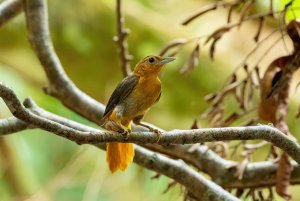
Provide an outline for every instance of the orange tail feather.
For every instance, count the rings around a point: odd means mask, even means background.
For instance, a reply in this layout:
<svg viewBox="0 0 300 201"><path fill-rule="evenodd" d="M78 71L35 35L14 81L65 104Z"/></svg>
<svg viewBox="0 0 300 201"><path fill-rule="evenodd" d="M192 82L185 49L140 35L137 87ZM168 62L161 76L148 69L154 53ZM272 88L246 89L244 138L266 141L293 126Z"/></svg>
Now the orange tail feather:
<svg viewBox="0 0 300 201"><path fill-rule="evenodd" d="M111 143L107 143L107 145L106 160L109 166L110 171L113 173L119 169L122 171L124 171L133 160L134 154L134 147L132 143L119 143L113 142Z"/></svg>

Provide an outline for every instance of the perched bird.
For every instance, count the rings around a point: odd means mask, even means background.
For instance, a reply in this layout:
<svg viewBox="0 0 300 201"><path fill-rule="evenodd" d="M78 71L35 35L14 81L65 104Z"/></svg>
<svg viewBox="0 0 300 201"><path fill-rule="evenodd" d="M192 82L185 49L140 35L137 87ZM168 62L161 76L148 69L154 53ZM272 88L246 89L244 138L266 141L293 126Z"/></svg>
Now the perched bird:
<svg viewBox="0 0 300 201"><path fill-rule="evenodd" d="M127 137L129 137L131 130L131 123L132 121L137 125L145 127L154 132L158 135L158 140L160 135L159 131L152 127L141 122L144 115L154 103L155 103L159 100L161 93L161 83L159 77L162 67L176 58L171 57L147 56L136 65L132 74L124 78L111 95L104 113L102 121L104 122L102 126L108 130L118 132L123 134ZM112 142L107 144L106 160L112 173L119 169L124 171L132 161L134 156L134 148L132 143L122 143Z"/></svg>

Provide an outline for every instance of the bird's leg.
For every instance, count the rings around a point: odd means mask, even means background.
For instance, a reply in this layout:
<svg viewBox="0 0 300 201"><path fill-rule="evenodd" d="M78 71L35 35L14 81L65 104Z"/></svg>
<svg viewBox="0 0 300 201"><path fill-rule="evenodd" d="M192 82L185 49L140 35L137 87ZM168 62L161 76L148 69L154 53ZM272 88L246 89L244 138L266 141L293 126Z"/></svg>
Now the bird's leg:
<svg viewBox="0 0 300 201"><path fill-rule="evenodd" d="M111 130L119 133L125 136L126 139L128 139L131 132L131 129L126 127L121 124L121 122L112 121L108 121L106 122L105 123L105 128L109 130Z"/></svg>
<svg viewBox="0 0 300 201"><path fill-rule="evenodd" d="M149 129L150 132L154 132L155 133L157 137L157 141L155 142L159 142L159 141L161 137L161 131L156 128L153 127L149 125L142 122L141 121L143 117L143 115L139 116L138 116L133 119L134 124L139 125L148 129Z"/></svg>
<svg viewBox="0 0 300 201"><path fill-rule="evenodd" d="M130 135L131 131L131 120L122 120L121 122L121 126L122 126L125 132L121 133L126 136L124 137L127 139L128 139Z"/></svg>

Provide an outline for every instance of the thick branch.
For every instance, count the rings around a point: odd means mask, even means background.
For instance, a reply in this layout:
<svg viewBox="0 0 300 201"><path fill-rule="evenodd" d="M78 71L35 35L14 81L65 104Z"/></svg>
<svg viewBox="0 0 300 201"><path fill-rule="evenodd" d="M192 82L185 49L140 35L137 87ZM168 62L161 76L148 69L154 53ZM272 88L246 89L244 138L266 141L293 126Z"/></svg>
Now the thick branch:
<svg viewBox="0 0 300 201"><path fill-rule="evenodd" d="M25 4L26 22L27 22L28 36L29 40L39 59L46 73L50 86L45 89L48 94L53 96L60 100L64 105L90 120L97 123L100 123L101 115L104 109L104 106L81 91L80 91L68 77L63 69L62 65L54 49L50 36L48 18L47 4L46 0L23 0Z"/></svg>
<svg viewBox="0 0 300 201"><path fill-rule="evenodd" d="M99 130L92 127L81 124L63 117L56 115L45 110L41 108L30 98L26 98L24 101L24 106L31 111L37 115L49 120L56 122L60 124L74 129L79 131L88 132L99 132Z"/></svg>
<svg viewBox="0 0 300 201"><path fill-rule="evenodd" d="M216 128L199 129L189 130L175 130L162 133L159 144L186 144L218 141L241 140L250 140L259 139L269 141L286 152L295 160L300 164L300 145L277 129L269 126L251 126L249 127L238 127ZM157 137L151 132L132 132L128 139L127 139L122 135L107 131L89 132L85 132L73 129L37 115L29 111L21 104L12 90L4 85L0 83L0 95L7 105L13 115L18 118L28 123L47 131L52 132L60 136L67 138L80 144L87 143L95 144L99 143L116 141L117 142L131 142L141 144L157 142Z"/></svg>
<svg viewBox="0 0 300 201"><path fill-rule="evenodd" d="M0 5L0 27L1 27L16 16L22 11L22 0L4 0Z"/></svg>

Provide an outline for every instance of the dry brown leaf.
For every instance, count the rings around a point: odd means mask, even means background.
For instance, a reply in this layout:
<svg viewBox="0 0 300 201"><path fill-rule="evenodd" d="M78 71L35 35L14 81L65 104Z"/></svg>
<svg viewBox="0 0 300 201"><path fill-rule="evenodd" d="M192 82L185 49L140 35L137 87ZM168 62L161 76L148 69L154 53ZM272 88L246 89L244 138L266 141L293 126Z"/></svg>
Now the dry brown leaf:
<svg viewBox="0 0 300 201"><path fill-rule="evenodd" d="M247 107L247 101L246 90L248 81L246 80L245 79L242 83L241 88L241 97L240 108L245 111Z"/></svg>
<svg viewBox="0 0 300 201"><path fill-rule="evenodd" d="M230 6L239 4L240 2L240 0L236 0L238 1L226 2L227 1L222 2L218 2L205 6L201 8L181 23L183 25L187 25L194 20L204 14L210 11L217 9L219 7L223 7L225 8Z"/></svg>
<svg viewBox="0 0 300 201"><path fill-rule="evenodd" d="M273 201L274 199L274 195L272 187L268 187L269 193L269 195L266 201Z"/></svg>
<svg viewBox="0 0 300 201"><path fill-rule="evenodd" d="M248 163L249 163L249 159L250 158L246 157L237 165L237 169L235 175L239 178L237 179L242 180L243 176L243 174L246 168Z"/></svg>
<svg viewBox="0 0 300 201"><path fill-rule="evenodd" d="M201 144L198 143L191 145L187 151L188 153L192 153L196 151L200 145Z"/></svg>
<svg viewBox="0 0 300 201"><path fill-rule="evenodd" d="M249 65L245 64L244 63L243 68L248 75L249 73L248 66Z"/></svg>
<svg viewBox="0 0 300 201"><path fill-rule="evenodd" d="M216 98L217 96L217 94L216 93L212 93L207 95L204 97L204 99L205 101L210 102Z"/></svg>
<svg viewBox="0 0 300 201"><path fill-rule="evenodd" d="M259 82L261 81L257 79L255 71L253 74L253 72L249 75L250 77L251 83L252 83L254 88L259 88L260 84Z"/></svg>
<svg viewBox="0 0 300 201"><path fill-rule="evenodd" d="M243 22L248 15L251 9L255 2L255 0L249 0L251 1L246 1L246 2L243 7L241 11L239 23L239 26L241 26Z"/></svg>
<svg viewBox="0 0 300 201"><path fill-rule="evenodd" d="M159 56L163 56L169 51L174 48L175 48L179 47L183 45L188 41L186 39L180 38L182 39L177 39L170 42L163 48L160 50L159 55ZM178 51L177 49L176 54ZM173 53L174 55L174 52Z"/></svg>
<svg viewBox="0 0 300 201"><path fill-rule="evenodd" d="M299 118L300 116L300 106L298 106L298 111L296 115L296 118Z"/></svg>
<svg viewBox="0 0 300 201"><path fill-rule="evenodd" d="M219 105L215 106L213 108L213 110L212 110L208 113L208 117L212 118L214 116L219 113L223 113L224 111L223 107L222 109Z"/></svg>
<svg viewBox="0 0 300 201"><path fill-rule="evenodd" d="M244 192L244 189L242 188L238 188L236 191L235 196L239 198L241 198Z"/></svg>
<svg viewBox="0 0 300 201"><path fill-rule="evenodd" d="M245 199L249 197L254 189L252 188L250 188L247 193L246 192L244 197Z"/></svg>
<svg viewBox="0 0 300 201"><path fill-rule="evenodd" d="M163 192L163 194L167 193L171 188L176 187L174 186L178 183L174 180L171 180L173 181L169 182L167 187Z"/></svg>
<svg viewBox="0 0 300 201"><path fill-rule="evenodd" d="M228 9L227 22L228 23L232 22L231 21L232 12L233 12L235 8L237 8L241 1L239 0L237 0L236 3L229 7L231 8Z"/></svg>
<svg viewBox="0 0 300 201"><path fill-rule="evenodd" d="M277 64L277 60L276 58L269 66L265 72L263 77L260 81L260 102L258 108L258 115L260 119L275 124L276 122L276 114L278 107L278 102L274 93L271 97L267 97L267 96L272 90L272 89L274 82L274 78L277 73L282 70L281 69ZM255 74L259 74L257 69L257 73Z"/></svg>
<svg viewBox="0 0 300 201"><path fill-rule="evenodd" d="M237 102L240 103L242 99L241 98L240 88L238 87L234 89L236 90L235 91L234 96Z"/></svg>
<svg viewBox="0 0 300 201"><path fill-rule="evenodd" d="M157 173L151 177L151 180L155 179L159 179L161 175L160 173Z"/></svg>
<svg viewBox="0 0 300 201"><path fill-rule="evenodd" d="M198 129L199 128L198 125L197 119L195 119L191 127L191 129Z"/></svg>
<svg viewBox="0 0 300 201"><path fill-rule="evenodd" d="M169 57L175 57L178 53L180 49L181 48L179 48L175 49L174 51L172 51L168 54L166 55Z"/></svg>
<svg viewBox="0 0 300 201"><path fill-rule="evenodd" d="M199 43L197 43L190 56L188 60L181 69L180 72L180 73L185 74L189 72L198 66L199 62L199 57L200 47Z"/></svg>
<svg viewBox="0 0 300 201"><path fill-rule="evenodd" d="M219 127L222 123L222 119L223 113L220 112L218 113L211 118L210 122L213 126L214 127Z"/></svg>
<svg viewBox="0 0 300 201"><path fill-rule="evenodd" d="M262 142L254 144L244 144L243 146L245 150L255 150L260 148L270 143L267 143L269 142L263 141Z"/></svg>
<svg viewBox="0 0 300 201"><path fill-rule="evenodd" d="M258 201L258 199L256 197L256 189L252 189L254 190L252 191L251 192L252 201Z"/></svg>
<svg viewBox="0 0 300 201"><path fill-rule="evenodd" d="M213 105L213 106L209 108L201 114L201 118L203 119L210 118L214 114L220 111L220 110L224 110L218 105Z"/></svg>
<svg viewBox="0 0 300 201"><path fill-rule="evenodd" d="M218 41L220 38L221 37L214 39L210 47L210 51L208 52L210 52L210 56L211 60L214 60L215 46Z"/></svg>
<svg viewBox="0 0 300 201"><path fill-rule="evenodd" d="M293 167L291 163L287 154L285 153L283 153L280 158L277 171L276 174L276 192L287 201L291 199L291 196L289 192L288 193L288 188L290 184L290 177L293 170Z"/></svg>
<svg viewBox="0 0 300 201"><path fill-rule="evenodd" d="M233 83L237 81L237 76L234 72L234 75L233 73L230 79L229 83Z"/></svg>
<svg viewBox="0 0 300 201"><path fill-rule="evenodd" d="M300 21L294 20L292 20L288 25L286 29L287 29L287 32L289 36L293 42L294 46L294 51L299 50L300 46Z"/></svg>
<svg viewBox="0 0 300 201"><path fill-rule="evenodd" d="M260 71L258 66L255 66L254 70L255 72L255 76L260 86L261 77L260 72Z"/></svg>
<svg viewBox="0 0 300 201"><path fill-rule="evenodd" d="M264 19L266 18L262 17L260 18L259 19L259 23L258 28L256 34L254 38L254 41L257 42L259 41L259 38L263 27Z"/></svg>
<svg viewBox="0 0 300 201"><path fill-rule="evenodd" d="M214 40L213 41L210 47L210 57L213 61L215 51L215 47L216 43L220 40L223 35L224 34L228 32L231 28L231 26L226 26L222 27L216 30L209 36L205 42L206 45L210 40Z"/></svg>
<svg viewBox="0 0 300 201"><path fill-rule="evenodd" d="M271 144L269 152L267 158L267 160L278 161L279 156L278 149L272 144Z"/></svg>
<svg viewBox="0 0 300 201"><path fill-rule="evenodd" d="M225 26L223 27L222 27L216 30L206 39L205 43L206 45L209 41L213 39L213 40L220 39L223 35L224 34L228 32L231 28L230 26Z"/></svg>
<svg viewBox="0 0 300 201"><path fill-rule="evenodd" d="M236 82L232 83L224 87L224 89L223 89L221 94L220 92L214 100L213 100L212 104L215 105L219 104L227 94L232 93L234 94L236 89L241 83L239 82Z"/></svg>
<svg viewBox="0 0 300 201"><path fill-rule="evenodd" d="M257 191L259 199L259 200L264 201L265 201L265 200L262 189L258 189Z"/></svg>
<svg viewBox="0 0 300 201"><path fill-rule="evenodd" d="M205 7L202 7L201 9L197 11L192 15L185 20L180 24L184 25L187 25L192 21L198 17L199 17L204 14L210 11L215 10L218 6L218 4L212 4Z"/></svg>
<svg viewBox="0 0 300 201"><path fill-rule="evenodd" d="M225 142L219 141L221 142L216 142L215 145L215 152L220 156L223 158L226 158L229 150L228 144Z"/></svg>
<svg viewBox="0 0 300 201"><path fill-rule="evenodd" d="M241 117L240 116L238 113L235 112L233 113L224 120L224 122L223 126L228 126Z"/></svg>

